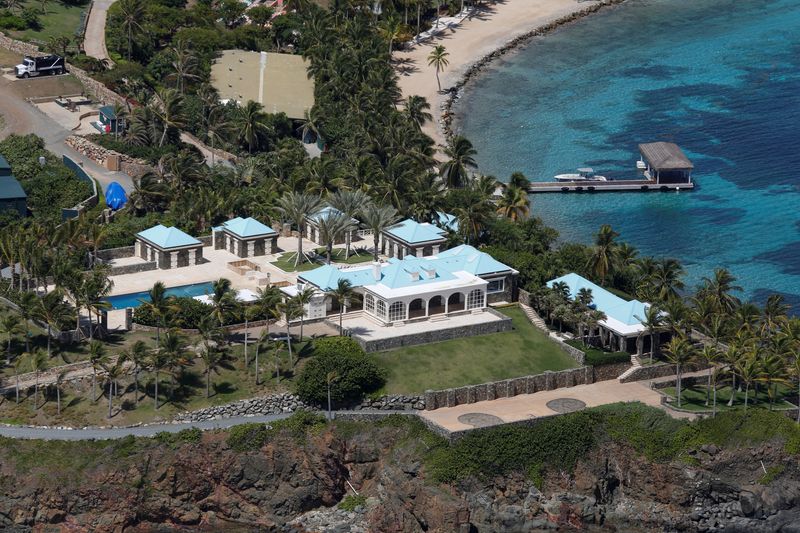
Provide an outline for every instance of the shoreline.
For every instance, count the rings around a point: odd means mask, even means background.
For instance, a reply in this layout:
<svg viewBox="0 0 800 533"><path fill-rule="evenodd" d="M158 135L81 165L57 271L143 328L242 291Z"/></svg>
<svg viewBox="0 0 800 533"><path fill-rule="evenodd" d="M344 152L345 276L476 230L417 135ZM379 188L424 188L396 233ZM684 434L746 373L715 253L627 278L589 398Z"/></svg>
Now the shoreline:
<svg viewBox="0 0 800 533"><path fill-rule="evenodd" d="M453 126L456 116L453 110L453 106L462 95L466 85L480 76L487 67L500 58L530 43L534 38L546 36L556 30L607 8L623 4L627 0L603 0L588 7L579 10L544 25L537 27L522 35L515 38L468 66L466 73L462 75L457 83L451 87L442 106L437 122L438 128L448 141L454 135Z"/></svg>
<svg viewBox="0 0 800 533"><path fill-rule="evenodd" d="M436 37L415 46L410 50L397 52L394 57L398 83L404 97L415 95L424 96L430 105L433 118L422 128L439 146L445 143L453 136L452 127L454 116L452 109L454 102L461 96L463 88L495 60L526 44L533 38L545 35L562 26L597 12L605 7L622 4L625 0L592 0L579 3L574 0L545 0L533 6L529 0L507 0L475 12L472 18L466 19L452 31L446 30ZM449 53L450 64L440 74L443 93L439 92L433 68L427 65L427 54L438 44L444 45Z"/></svg>

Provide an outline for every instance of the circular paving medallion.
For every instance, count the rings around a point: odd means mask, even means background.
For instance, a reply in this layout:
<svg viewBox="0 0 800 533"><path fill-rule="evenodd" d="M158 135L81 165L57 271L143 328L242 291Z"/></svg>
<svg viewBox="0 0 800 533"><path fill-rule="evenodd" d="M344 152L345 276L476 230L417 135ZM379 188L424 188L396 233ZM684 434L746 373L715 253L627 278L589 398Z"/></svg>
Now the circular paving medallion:
<svg viewBox="0 0 800 533"><path fill-rule="evenodd" d="M498 417L493 415L482 413L466 413L458 417L458 421L465 424L471 425L474 427L487 427L501 424L504 422Z"/></svg>
<svg viewBox="0 0 800 533"><path fill-rule="evenodd" d="M559 398L547 402L546 406L555 412L563 414L578 411L586 407L586 405L583 401L571 398Z"/></svg>

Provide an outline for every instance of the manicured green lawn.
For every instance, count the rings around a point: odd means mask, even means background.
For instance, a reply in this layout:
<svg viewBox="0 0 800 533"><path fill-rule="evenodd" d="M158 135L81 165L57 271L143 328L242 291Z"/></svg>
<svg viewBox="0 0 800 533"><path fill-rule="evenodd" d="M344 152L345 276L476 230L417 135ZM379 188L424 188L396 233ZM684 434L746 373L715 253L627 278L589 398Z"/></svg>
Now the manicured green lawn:
<svg viewBox="0 0 800 533"><path fill-rule="evenodd" d="M332 262L347 264L357 264L371 261L373 258L371 254L362 250L357 254L351 249L350 257L345 260L345 250L342 248L334 248L332 255ZM325 257L326 253L326 249L322 248L317 250L317 253L321 256Z"/></svg>
<svg viewBox="0 0 800 533"><path fill-rule="evenodd" d="M681 396L681 409L689 411L708 412L712 410L711 402L706 408L706 386L698 385L692 388L683 388ZM729 408L727 404L730 398L731 392L731 387L722 387L717 389L717 411L744 409L745 392L736 390L733 406ZM754 389L751 385L748 400L748 408L769 408L769 398L764 385L760 385L757 397ZM778 386L774 409L786 409L793 406L785 400L791 397L794 391L784 386ZM673 386L662 390L666 394L672 399L672 404L677 408L676 390Z"/></svg>
<svg viewBox="0 0 800 533"><path fill-rule="evenodd" d="M312 262L305 261L296 268L294 262L295 262L296 252L283 254L278 260L271 263L286 272L302 272L314 269L320 266L319 264Z"/></svg>
<svg viewBox="0 0 800 533"><path fill-rule="evenodd" d="M441 389L542 373L546 370L560 370L577 366L576 362L540 331L530 324L518 307L501 308L501 312L513 319L514 331L446 341L422 346L412 347L381 353L376 356L380 364L387 372L386 392L391 394L420 393L428 389Z"/></svg>
<svg viewBox="0 0 800 533"><path fill-rule="evenodd" d="M50 0L45 3L46 9L46 14L39 14L38 18L41 24L41 29L10 32L13 37L37 40L47 42L51 37L62 36L73 37L78 30L81 22L81 13L89 8L89 1L77 6ZM28 0L22 3L25 9L41 10L42 4L41 0Z"/></svg>

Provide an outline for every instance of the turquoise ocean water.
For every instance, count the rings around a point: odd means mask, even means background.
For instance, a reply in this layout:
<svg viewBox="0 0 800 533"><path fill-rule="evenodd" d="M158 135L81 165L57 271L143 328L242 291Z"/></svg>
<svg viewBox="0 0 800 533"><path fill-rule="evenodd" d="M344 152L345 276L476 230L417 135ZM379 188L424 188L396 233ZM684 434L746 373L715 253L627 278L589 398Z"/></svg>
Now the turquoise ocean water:
<svg viewBox="0 0 800 533"><path fill-rule="evenodd" d="M762 303L768 293L781 292L800 314L800 46L800 0L629 0L627 4L604 11L562 28L493 64L485 75L470 83L456 106L458 130L475 143L481 172L504 178L517 169L538 182L585 165L615 179L634 179L638 143L664 139L678 143L693 161L698 188L693 192L669 193L542 194L533 196L533 212L558 229L564 239L588 243L601 223L609 223L644 254L681 259L687 270L687 280L692 287L719 265L730 268L746 291L743 296Z"/></svg>

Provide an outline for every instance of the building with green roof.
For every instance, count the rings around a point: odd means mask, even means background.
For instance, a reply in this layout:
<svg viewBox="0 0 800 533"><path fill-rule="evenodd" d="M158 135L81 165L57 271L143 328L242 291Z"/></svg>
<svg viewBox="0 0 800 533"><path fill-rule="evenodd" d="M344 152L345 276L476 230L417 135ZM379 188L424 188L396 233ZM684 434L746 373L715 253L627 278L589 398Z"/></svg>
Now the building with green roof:
<svg viewBox="0 0 800 533"><path fill-rule="evenodd" d="M2 175L0 178L0 212L13 210L18 212L21 217L27 216L27 195L18 181L12 175Z"/></svg>
<svg viewBox="0 0 800 533"><path fill-rule="evenodd" d="M136 234L135 255L147 261L152 261L156 263L157 268L166 269L197 265L203 263L203 246L202 242L174 227L166 227L160 224Z"/></svg>

